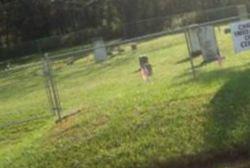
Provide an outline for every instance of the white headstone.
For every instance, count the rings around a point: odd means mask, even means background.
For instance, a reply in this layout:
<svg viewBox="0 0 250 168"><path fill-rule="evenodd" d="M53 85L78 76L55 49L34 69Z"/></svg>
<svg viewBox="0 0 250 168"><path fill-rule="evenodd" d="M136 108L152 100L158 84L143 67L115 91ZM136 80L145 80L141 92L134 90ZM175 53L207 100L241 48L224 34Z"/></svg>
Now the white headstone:
<svg viewBox="0 0 250 168"><path fill-rule="evenodd" d="M194 55L197 53L200 53L201 52L201 48L198 35L198 30L196 25L193 25L189 27L188 32L189 44L190 42L189 46L190 45L191 54Z"/></svg>
<svg viewBox="0 0 250 168"><path fill-rule="evenodd" d="M97 39L95 39L93 43L94 47L95 60L98 62L103 61L105 61L107 58L107 52L104 41L102 40L104 39L99 38Z"/></svg>
<svg viewBox="0 0 250 168"><path fill-rule="evenodd" d="M239 18L242 20L248 19L248 13L247 6L242 4L243 5L239 5L237 6L238 10Z"/></svg>
<svg viewBox="0 0 250 168"><path fill-rule="evenodd" d="M237 53L248 50L250 50L250 20L246 20L248 21L242 21L231 24L231 31L233 39L235 51Z"/></svg>
<svg viewBox="0 0 250 168"><path fill-rule="evenodd" d="M199 27L198 34L200 44L202 53L204 60L204 61L208 62L211 61L218 60L218 59L220 55L219 50L215 33L214 28L213 26L206 26L202 27Z"/></svg>

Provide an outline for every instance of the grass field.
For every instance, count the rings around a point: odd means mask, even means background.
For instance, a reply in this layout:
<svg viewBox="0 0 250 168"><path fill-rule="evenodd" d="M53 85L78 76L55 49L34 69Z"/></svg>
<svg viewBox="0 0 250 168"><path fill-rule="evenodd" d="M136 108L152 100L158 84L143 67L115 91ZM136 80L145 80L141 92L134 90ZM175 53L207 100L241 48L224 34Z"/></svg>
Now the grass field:
<svg viewBox="0 0 250 168"><path fill-rule="evenodd" d="M226 57L222 67L215 62L197 69L197 79L192 79L189 62L185 60L188 56L184 36L181 34L168 36L141 42L137 52L129 52L129 46L124 46L126 52L99 64L94 63L92 56L79 60L72 66L68 66L61 62L54 63L56 80L58 85L65 114L70 111L81 109L81 113L65 120L55 126L53 117L32 122L20 126L16 126L0 130L0 168L69 168L162 167L202 167L235 168L250 167L249 159L250 145L250 68L250 58L249 51L235 56L230 36L218 32L218 39L222 55ZM34 116L45 116L50 114L44 88L44 83L41 73L41 68L32 68L0 73L0 123L3 124L11 120L23 119ZM154 68L154 76L151 83L144 83L138 73L134 73L138 68L138 55L147 54ZM201 58L195 60L196 65L201 64ZM7 116L10 112L15 113Z"/></svg>

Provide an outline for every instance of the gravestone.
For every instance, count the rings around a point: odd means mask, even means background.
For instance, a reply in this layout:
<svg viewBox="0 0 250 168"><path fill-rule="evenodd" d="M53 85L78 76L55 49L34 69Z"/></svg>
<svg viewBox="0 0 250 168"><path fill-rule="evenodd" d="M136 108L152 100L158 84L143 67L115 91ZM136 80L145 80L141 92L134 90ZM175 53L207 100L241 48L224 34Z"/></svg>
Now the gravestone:
<svg viewBox="0 0 250 168"><path fill-rule="evenodd" d="M150 77L153 75L153 71L152 66L149 62L149 60L147 56L143 56L139 57L140 70L142 77L145 82L149 82L150 81Z"/></svg>
<svg viewBox="0 0 250 168"><path fill-rule="evenodd" d="M138 50L137 49L137 43L132 43L131 46L132 51Z"/></svg>
<svg viewBox="0 0 250 168"><path fill-rule="evenodd" d="M248 19L248 13L247 6L242 4L243 5L239 5L237 6L239 18L242 20Z"/></svg>
<svg viewBox="0 0 250 168"><path fill-rule="evenodd" d="M191 25L188 30L188 39L190 47L191 55L191 56L195 57L193 56L197 56L201 54L201 48L198 35L198 30L197 25Z"/></svg>
<svg viewBox="0 0 250 168"><path fill-rule="evenodd" d="M9 61L7 61L6 68L6 70L10 70L11 68L11 62Z"/></svg>
<svg viewBox="0 0 250 168"><path fill-rule="evenodd" d="M215 33L214 28L213 26L203 26L198 28L198 36L201 49L201 50L203 57L204 61L207 62L218 60L218 59L220 56L218 45Z"/></svg>
<svg viewBox="0 0 250 168"><path fill-rule="evenodd" d="M230 34L231 33L231 29L229 28L225 28L224 31L225 34Z"/></svg>
<svg viewBox="0 0 250 168"><path fill-rule="evenodd" d="M120 54L125 52L125 49L120 46L118 46L117 49L118 53Z"/></svg>
<svg viewBox="0 0 250 168"><path fill-rule="evenodd" d="M96 62L101 62L106 60L107 58L107 52L105 44L102 38L97 38L93 40L94 52Z"/></svg>
<svg viewBox="0 0 250 168"><path fill-rule="evenodd" d="M139 61L140 67L144 67L144 65L149 64L149 60L147 56L141 56L140 58L139 56Z"/></svg>

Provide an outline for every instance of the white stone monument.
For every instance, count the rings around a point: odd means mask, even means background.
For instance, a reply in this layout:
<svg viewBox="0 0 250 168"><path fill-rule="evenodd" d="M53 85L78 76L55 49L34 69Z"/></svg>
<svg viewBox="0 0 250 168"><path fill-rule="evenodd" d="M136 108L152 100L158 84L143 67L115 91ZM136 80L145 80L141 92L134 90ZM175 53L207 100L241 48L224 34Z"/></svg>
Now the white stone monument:
<svg viewBox="0 0 250 168"><path fill-rule="evenodd" d="M248 13L247 6L242 4L243 5L239 5L237 6L239 18L242 20L248 19Z"/></svg>
<svg viewBox="0 0 250 168"><path fill-rule="evenodd" d="M191 25L188 30L188 40L191 52L192 57L193 56L196 56L200 54L201 52L201 48L198 35L198 30L197 25Z"/></svg>
<svg viewBox="0 0 250 168"><path fill-rule="evenodd" d="M107 58L107 52L105 44L102 38L97 38L93 40L94 52L96 62L98 62L105 61Z"/></svg>
<svg viewBox="0 0 250 168"><path fill-rule="evenodd" d="M204 27L199 27L198 32L199 41L201 48L202 54L205 62L208 62L218 60L218 59L220 56L218 45L215 33L214 28L213 26L202 26Z"/></svg>

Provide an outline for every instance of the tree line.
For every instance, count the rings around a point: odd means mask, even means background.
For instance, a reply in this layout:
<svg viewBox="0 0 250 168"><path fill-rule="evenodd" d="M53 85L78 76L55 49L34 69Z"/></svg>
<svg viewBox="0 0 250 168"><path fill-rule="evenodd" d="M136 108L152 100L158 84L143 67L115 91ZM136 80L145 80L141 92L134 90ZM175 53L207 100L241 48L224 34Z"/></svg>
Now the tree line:
<svg viewBox="0 0 250 168"><path fill-rule="evenodd" d="M165 27L171 26L169 24L173 22L173 19L166 20L163 16L165 17L183 13L186 12L197 11L201 11L204 9L222 7L243 3L247 3L248 0L0 0L0 48L8 48L19 44L25 42L52 36L61 36L70 34L72 32L81 32L76 36L82 38L77 40L80 41L90 42L93 37L103 36L106 39L110 39L126 37L128 38L142 34L139 33L147 33L159 31L164 20ZM148 19L149 18L160 18L158 19L150 20L139 23L140 20Z"/></svg>

